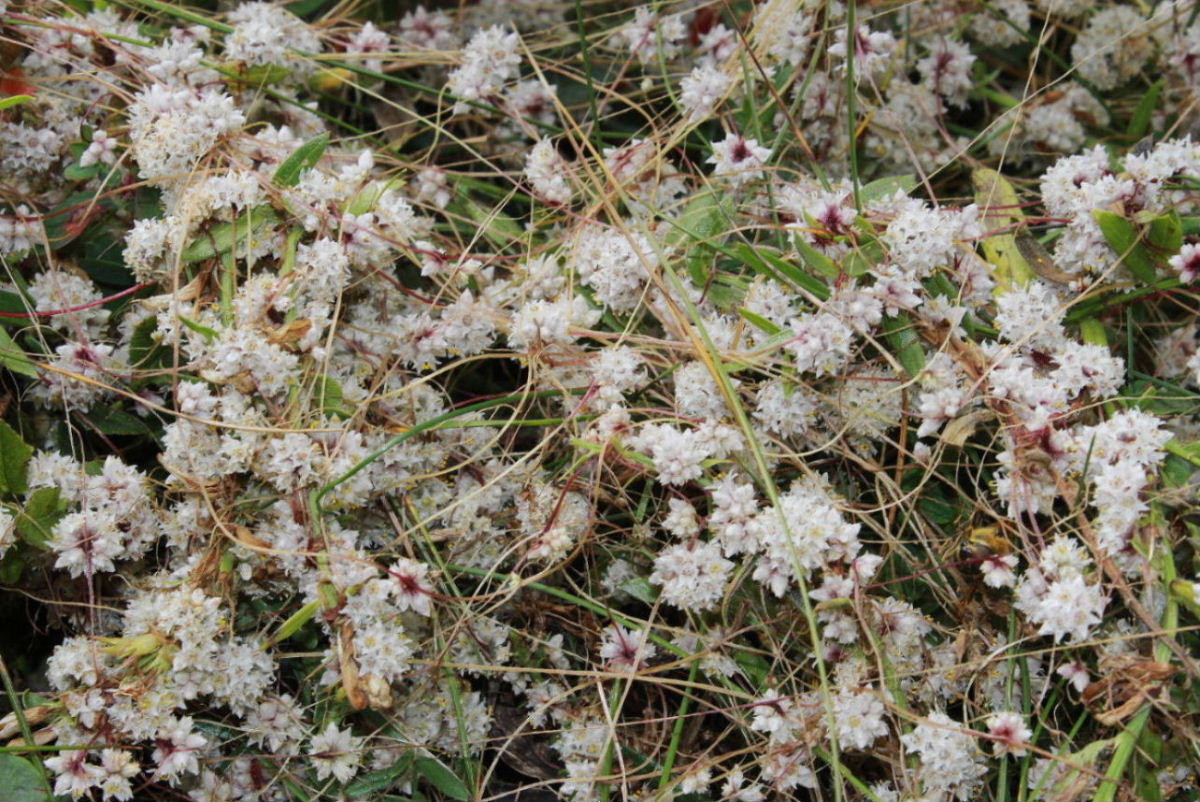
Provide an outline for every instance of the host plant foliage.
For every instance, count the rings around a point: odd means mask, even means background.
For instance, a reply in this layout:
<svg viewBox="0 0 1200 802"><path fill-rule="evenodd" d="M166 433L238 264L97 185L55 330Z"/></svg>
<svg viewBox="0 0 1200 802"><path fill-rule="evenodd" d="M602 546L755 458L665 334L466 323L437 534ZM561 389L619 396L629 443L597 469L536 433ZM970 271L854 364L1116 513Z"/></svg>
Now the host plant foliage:
<svg viewBox="0 0 1200 802"><path fill-rule="evenodd" d="M1193 2L741 0L626 3L508 0L431 4L34 0L0 5L0 575L9 631L0 641L7 708L0 790L101 800L537 799L736 800L1184 799L1194 792L1200 686L1197 484L1200 144L1195 144L1200 27Z"/></svg>

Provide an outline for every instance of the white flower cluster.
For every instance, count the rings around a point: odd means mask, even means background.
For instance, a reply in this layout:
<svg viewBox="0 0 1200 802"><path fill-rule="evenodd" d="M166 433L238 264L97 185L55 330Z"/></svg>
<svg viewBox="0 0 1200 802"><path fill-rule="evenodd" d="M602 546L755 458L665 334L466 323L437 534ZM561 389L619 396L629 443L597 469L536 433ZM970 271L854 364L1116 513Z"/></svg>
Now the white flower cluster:
<svg viewBox="0 0 1200 802"><path fill-rule="evenodd" d="M312 71L314 62L305 56L321 53L322 47L315 31L288 10L269 2L248 2L241 4L229 14L228 19L234 29L225 37L225 53L227 58L249 67L271 65L286 67L302 73Z"/></svg>
<svg viewBox="0 0 1200 802"><path fill-rule="evenodd" d="M1094 575L1089 577L1091 561L1082 547L1068 536L1058 536L1040 555L1039 563L1024 573L1015 591L1016 599L1015 607L1026 615L1034 623L1040 625L1039 634L1052 635L1056 643L1068 635L1077 641L1085 640L1100 620L1108 601L1102 586Z"/></svg>
<svg viewBox="0 0 1200 802"><path fill-rule="evenodd" d="M722 459L742 446L741 436L736 429L722 424L707 423L696 429L682 429L672 425L655 423L643 426L629 442L632 447L649 454L660 482L666 485L681 485L702 477L705 460Z"/></svg>
<svg viewBox="0 0 1200 802"><path fill-rule="evenodd" d="M141 176L146 179L183 178L208 151L224 136L240 130L245 122L244 114L227 93L212 87L196 90L184 86L174 87L155 83L139 94L129 108L130 137L132 154L140 169Z"/></svg>
<svg viewBox="0 0 1200 802"><path fill-rule="evenodd" d="M986 770L974 737L962 730L961 726L942 711L935 711L915 727L913 731L900 737L907 751L920 754L920 778L926 793L936 798L950 798L964 801L974 798Z"/></svg>
<svg viewBox="0 0 1200 802"><path fill-rule="evenodd" d="M447 85L448 90L459 99L454 106L456 114L464 113L471 107L467 101L485 101L498 94L505 84L514 77L521 60L517 52L519 34L494 25L475 34L464 49L461 66L451 72Z"/></svg>

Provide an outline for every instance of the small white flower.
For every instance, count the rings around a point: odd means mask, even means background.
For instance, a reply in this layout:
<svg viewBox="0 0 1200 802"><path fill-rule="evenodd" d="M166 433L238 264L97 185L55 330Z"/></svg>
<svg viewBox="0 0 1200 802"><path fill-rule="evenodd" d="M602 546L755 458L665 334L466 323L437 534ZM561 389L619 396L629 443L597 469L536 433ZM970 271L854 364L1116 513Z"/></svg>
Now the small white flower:
<svg viewBox="0 0 1200 802"><path fill-rule="evenodd" d="M521 59L517 52L519 38L517 33L505 30L502 26L494 26L476 32L462 53L462 64L450 73L447 85L448 90L460 99L454 107L454 114L465 113L470 107L469 101L485 100L499 93L505 83L515 77Z"/></svg>
<svg viewBox="0 0 1200 802"><path fill-rule="evenodd" d="M1179 253L1169 259L1168 265L1178 274L1183 282L1190 283L1200 277L1200 244L1188 243L1183 246Z"/></svg>
<svg viewBox="0 0 1200 802"><path fill-rule="evenodd" d="M791 740L795 730L799 725L792 713L795 704L791 698L782 697L777 690L772 688L752 706L753 720L750 726L752 730L766 733L771 736L772 742L783 743Z"/></svg>
<svg viewBox="0 0 1200 802"><path fill-rule="evenodd" d="M426 564L401 557L389 570L390 575L395 579L396 583L393 587L393 594L398 610L402 612L410 609L427 617L431 614L430 600L433 588L428 579L429 568Z"/></svg>
<svg viewBox="0 0 1200 802"><path fill-rule="evenodd" d="M348 782L357 772L362 757L360 749L362 739L354 736L349 729L344 731L339 729L334 722L330 722L322 733L312 738L309 752L317 771L317 777L322 780L332 775L341 782Z"/></svg>
<svg viewBox="0 0 1200 802"><path fill-rule="evenodd" d="M1026 726L1024 717L1020 714L1015 712L1001 712L989 716L986 722L989 734L994 737L993 754L997 756L1008 754L1019 756L1026 754L1025 745L1032 736L1032 731Z"/></svg>
<svg viewBox="0 0 1200 802"><path fill-rule="evenodd" d="M543 138L530 151L526 159L525 174L529 180L536 195L549 202L556 204L569 204L572 198L572 192L567 180L569 174L567 165L559 154L551 140Z"/></svg>
<svg viewBox="0 0 1200 802"><path fill-rule="evenodd" d="M1089 585L1082 576L1074 575L1051 583L1037 606L1029 616L1033 621L1041 624L1038 635L1052 635L1056 643L1068 635L1078 642L1086 639L1094 626L1100 623L1107 599L1100 584Z"/></svg>
<svg viewBox="0 0 1200 802"><path fill-rule="evenodd" d="M209 744L204 735L193 731L193 721L191 717L184 717L159 730L155 738L156 748L151 756L158 768L156 774L174 784L182 774L194 774L199 772L198 752Z"/></svg>
<svg viewBox="0 0 1200 802"><path fill-rule="evenodd" d="M726 582L734 566L732 562L723 558L716 543L694 542L671 546L663 550L655 560L655 568L650 577L651 582L662 586L662 601L684 610L699 611L707 610L720 601L724 594Z"/></svg>
<svg viewBox="0 0 1200 802"><path fill-rule="evenodd" d="M1064 678L1073 685L1077 692L1081 693L1087 688L1090 683L1090 678L1089 673L1085 665L1079 661L1073 661L1075 662L1065 663L1057 669L1056 673Z"/></svg>
<svg viewBox="0 0 1200 802"><path fill-rule="evenodd" d="M45 766L56 773L54 794L60 796L69 794L73 799L78 799L107 777L103 768L86 762L89 754L86 749L66 752L44 760Z"/></svg>
<svg viewBox="0 0 1200 802"><path fill-rule="evenodd" d="M133 792L130 780L138 774L141 769L140 765L128 751L116 749L104 749L101 753L102 768L108 775L100 784L105 799L128 800L133 799Z"/></svg>
<svg viewBox="0 0 1200 802"><path fill-rule="evenodd" d="M1015 569L1018 561L1016 555L1008 554L1006 555L990 555L984 558L980 565L980 569L984 576L984 583L992 588L1012 587L1016 581Z"/></svg>
<svg viewBox="0 0 1200 802"><path fill-rule="evenodd" d="M740 186L756 178L772 153L770 149L759 145L756 139L747 139L740 134L734 133L727 135L724 140L713 144L713 153L706 162L715 165L714 174L720 176L728 176L735 186Z"/></svg>
<svg viewBox="0 0 1200 802"><path fill-rule="evenodd" d="M869 748L877 739L886 735L888 730L884 717L885 707L876 694L868 689L857 691L842 691L834 698L833 705L837 720L837 731L839 741L844 747L863 750Z"/></svg>
<svg viewBox="0 0 1200 802"><path fill-rule="evenodd" d="M617 624L612 624L604 631L604 640L599 651L599 656L608 662L609 667L615 670L632 672L644 667L656 654L656 647L648 641L648 634L642 630L629 630Z"/></svg>
<svg viewBox="0 0 1200 802"><path fill-rule="evenodd" d="M720 70L705 66L698 66L687 76L682 79L681 86L680 102L687 115L688 123L700 122L710 117L716 107L733 83L733 79Z"/></svg>
<svg viewBox="0 0 1200 802"><path fill-rule="evenodd" d="M109 136L105 130L99 129L93 135L92 141L80 157L79 163L81 167L88 167L99 163L112 164L115 160L115 150L117 141Z"/></svg>
<svg viewBox="0 0 1200 802"><path fill-rule="evenodd" d="M935 711L909 733L901 736L901 741L907 751L921 754L920 776L927 794L932 798L952 798L963 800L974 798L974 792L988 769L980 760L974 737L962 730L960 724L941 711Z"/></svg>

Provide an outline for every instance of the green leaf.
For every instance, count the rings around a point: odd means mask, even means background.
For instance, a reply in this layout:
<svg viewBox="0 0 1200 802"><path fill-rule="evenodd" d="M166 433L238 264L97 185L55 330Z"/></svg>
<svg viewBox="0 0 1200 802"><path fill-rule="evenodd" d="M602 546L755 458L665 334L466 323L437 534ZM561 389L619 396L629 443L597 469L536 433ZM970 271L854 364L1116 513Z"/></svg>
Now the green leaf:
<svg viewBox="0 0 1200 802"><path fill-rule="evenodd" d="M153 335L157 328L157 316L142 320L134 329L130 337L130 365L135 368L146 370L161 367L167 364L170 351L154 339Z"/></svg>
<svg viewBox="0 0 1200 802"><path fill-rule="evenodd" d="M24 493L27 487L26 480L27 463L35 450L23 441L20 435L5 422L0 420L0 492L15 494Z"/></svg>
<svg viewBox="0 0 1200 802"><path fill-rule="evenodd" d="M1200 235L1200 216L1187 216L1181 218L1181 227L1182 233L1186 236L1196 236Z"/></svg>
<svg viewBox="0 0 1200 802"><path fill-rule="evenodd" d="M983 227L993 233L978 242L984 258L993 268L992 272L997 284L997 293L1004 293L1016 286L1025 285L1033 279L1034 270L1019 248L1014 232L1026 219L1021 209L1020 200L1010 182L997 171L989 168L979 168L972 171L971 180L974 191L974 200L981 210Z"/></svg>
<svg viewBox="0 0 1200 802"><path fill-rule="evenodd" d="M1152 255L1162 264L1180 251L1183 245L1183 229L1181 219L1178 213L1173 210L1169 213L1152 218L1146 230L1146 242L1151 248Z"/></svg>
<svg viewBox="0 0 1200 802"><path fill-rule="evenodd" d="M286 187L292 187L297 185L302 173L316 166L330 143L330 134L326 132L304 143L283 162L279 166L274 173L273 180L277 186Z"/></svg>
<svg viewBox="0 0 1200 802"><path fill-rule="evenodd" d="M87 167L83 167L77 164L71 164L64 169L62 174L64 178L70 181L84 181L89 180L95 177L99 174L101 167L99 164L92 164Z"/></svg>
<svg viewBox="0 0 1200 802"><path fill-rule="evenodd" d="M372 795L385 790L395 784L398 778L410 771L412 763L413 752L409 751L404 753L390 766L384 769L360 776L344 787L343 792L346 797L355 798Z"/></svg>
<svg viewBox="0 0 1200 802"><path fill-rule="evenodd" d="M1092 212L1108 244L1121 258L1122 263L1137 279L1150 284L1156 279L1156 271L1154 263L1146 247L1139 240L1138 233L1132 222L1122 216L1110 211L1098 209Z"/></svg>
<svg viewBox="0 0 1200 802"><path fill-rule="evenodd" d="M919 184L917 177L912 174L899 175L882 177L860 187L859 196L864 205L875 201L882 200L892 197L898 191L907 194Z"/></svg>
<svg viewBox="0 0 1200 802"><path fill-rule="evenodd" d="M11 314L19 314L24 315L29 313L31 305L26 303L18 293L0 290L0 311ZM1 317L0 325L22 328L26 326L28 318L20 317Z"/></svg>
<svg viewBox="0 0 1200 802"><path fill-rule="evenodd" d="M657 589L651 584L647 578L641 577L632 577L625 580L618 585L619 589L641 602L648 604L653 604L658 595Z"/></svg>
<svg viewBox="0 0 1200 802"><path fill-rule="evenodd" d="M783 259L775 253L770 252L765 249L757 249L745 243L738 243L736 250L743 260L759 273L784 283L790 282L804 289L821 300L828 300L830 293L829 289L824 283Z"/></svg>
<svg viewBox="0 0 1200 802"><path fill-rule="evenodd" d="M286 5L286 8L293 14L299 17L306 17L320 9L327 0L295 0Z"/></svg>
<svg viewBox="0 0 1200 802"><path fill-rule="evenodd" d="M283 82L292 74L292 68L274 64L258 64L240 71L234 80L240 80L240 82L260 86L266 86Z"/></svg>
<svg viewBox="0 0 1200 802"><path fill-rule="evenodd" d="M744 308L741 308L737 310L741 316L757 328L770 335L774 335L779 333L784 330L779 326L768 320Z"/></svg>
<svg viewBox="0 0 1200 802"><path fill-rule="evenodd" d="M1106 346L1108 345L1107 333L1102 323L1097 318L1085 318L1079 322L1080 331L1081 337L1085 343L1093 345Z"/></svg>
<svg viewBox="0 0 1200 802"><path fill-rule="evenodd" d="M1196 467L1185 459L1173 454L1167 454L1161 465L1160 473L1165 484L1169 487L1179 488L1185 486L1192 475L1196 471Z"/></svg>
<svg viewBox="0 0 1200 802"><path fill-rule="evenodd" d="M731 218L731 209L721 194L711 191L703 191L686 204L676 219L662 218L671 229L665 232L664 241L669 248L681 248L693 242L704 243L723 239L723 234L729 230L729 222Z"/></svg>
<svg viewBox="0 0 1200 802"><path fill-rule="evenodd" d="M116 225L101 225L99 220L89 224L85 236L81 236L77 242L79 265L94 282L125 288L137 283L137 279L127 265L124 258L124 232Z"/></svg>
<svg viewBox="0 0 1200 802"><path fill-rule="evenodd" d="M344 213L356 216L366 213L372 209L388 186L390 182L378 180L370 182L347 201Z"/></svg>
<svg viewBox="0 0 1200 802"><path fill-rule="evenodd" d="M1130 122L1127 131L1128 136L1133 140L1138 140L1145 136L1149 128L1153 113L1158 108L1158 102L1165 80L1161 78L1153 83L1142 97L1130 118Z"/></svg>
<svg viewBox="0 0 1200 802"><path fill-rule="evenodd" d="M925 354L919 337L913 327L911 317L904 313L900 313L893 317L885 317L882 326L887 342L892 346L896 357L910 377L916 377L925 366Z"/></svg>
<svg viewBox="0 0 1200 802"><path fill-rule="evenodd" d="M1167 452L1187 462L1195 467L1200 467L1200 440L1185 444L1179 443L1178 439L1171 439L1164 447Z"/></svg>
<svg viewBox="0 0 1200 802"><path fill-rule="evenodd" d="M0 99L0 112L21 104L25 103L34 99L32 95L20 94L18 95L13 95Z"/></svg>
<svg viewBox="0 0 1200 802"><path fill-rule="evenodd" d="M1161 789L1157 781L1159 767L1163 765L1164 745L1162 737L1151 729L1143 730L1137 744L1137 753L1133 766L1133 784L1135 791L1135 798L1144 802L1160 802L1163 798Z"/></svg>
<svg viewBox="0 0 1200 802"><path fill-rule="evenodd" d="M831 258L804 241L803 237L798 234L793 237L794 245L807 265L814 270L830 278L836 278L841 271Z"/></svg>
<svg viewBox="0 0 1200 802"><path fill-rule="evenodd" d="M44 487L38 489L31 494L24 507L15 519L15 529L20 538L35 548L47 549L47 542L51 539L53 528L66 512L66 505L61 498L59 488Z"/></svg>
<svg viewBox="0 0 1200 802"><path fill-rule="evenodd" d="M7 586L16 586L20 584L27 564L24 554L20 550L10 549L0 561L0 584Z"/></svg>
<svg viewBox="0 0 1200 802"><path fill-rule="evenodd" d="M46 802L53 797L43 775L31 761L13 754L0 754L0 798L8 802Z"/></svg>
<svg viewBox="0 0 1200 802"><path fill-rule="evenodd" d="M724 283L720 274L716 274L712 281L708 281L705 294L705 298L720 310L725 313L732 311L744 299L745 293L743 288ZM697 281L698 286L704 286L704 281ZM703 278L707 281L707 275Z"/></svg>
<svg viewBox="0 0 1200 802"><path fill-rule="evenodd" d="M236 220L219 223L193 240L182 250L180 257L184 264L213 258L232 251L242 243L248 234L252 239L260 236L280 219L269 205L261 205L249 210L248 219L242 217Z"/></svg>
<svg viewBox="0 0 1200 802"><path fill-rule="evenodd" d="M302 802L309 802L312 798L304 786L296 781L285 772L281 772L278 776L280 777L283 785L286 789L288 793L288 798L299 800Z"/></svg>
<svg viewBox="0 0 1200 802"><path fill-rule="evenodd" d="M37 377L37 370L34 364L4 328L0 328L0 365L14 373L33 378Z"/></svg>
<svg viewBox="0 0 1200 802"><path fill-rule="evenodd" d="M354 415L355 408L345 401L342 387L337 380L329 376L318 376L313 388L312 397L320 406L321 411L325 414L342 419L348 419Z"/></svg>
<svg viewBox="0 0 1200 802"><path fill-rule="evenodd" d="M218 335L216 330L209 327L205 326L182 315L178 315L179 320L188 328L193 331L204 336L207 340L211 341L216 339Z"/></svg>
<svg viewBox="0 0 1200 802"><path fill-rule="evenodd" d="M709 272L713 247L726 239L732 216L732 209L720 194L710 191L703 191L687 203L677 218L661 218L668 227L664 237L664 242L668 249L682 250L685 254L685 260L690 277L697 286L704 286L709 283Z"/></svg>
<svg viewBox="0 0 1200 802"><path fill-rule="evenodd" d="M870 237L862 242L853 250L846 255L842 264L842 268L849 276L856 277L866 274L882 263L885 257L885 250L883 245L876 237Z"/></svg>
<svg viewBox="0 0 1200 802"><path fill-rule="evenodd" d="M147 423L137 416L124 411L110 407L96 407L87 413L87 419L102 433L106 435L127 435L134 436L151 434L151 430Z"/></svg>
<svg viewBox="0 0 1200 802"><path fill-rule="evenodd" d="M312 620L320 607L320 602L315 600L309 602L294 613L281 625L278 631L265 642L264 649L283 641L294 635L303 627Z"/></svg>
<svg viewBox="0 0 1200 802"><path fill-rule="evenodd" d="M755 687L762 686L771 670L771 665L762 655L742 650L734 651L733 659L749 678Z"/></svg>
<svg viewBox="0 0 1200 802"><path fill-rule="evenodd" d="M735 254L758 274L776 281L783 282L784 278L771 267L749 243L737 243L734 250Z"/></svg>
<svg viewBox="0 0 1200 802"><path fill-rule="evenodd" d="M957 508L943 500L930 497L921 497L918 504L921 513L935 523L944 526L952 524L960 516Z"/></svg>
<svg viewBox="0 0 1200 802"><path fill-rule="evenodd" d="M522 226L514 219L504 214L500 213L498 209L490 209L466 196L462 202L469 217L481 225L483 235L495 246L502 249L517 243L523 242L525 238Z"/></svg>
<svg viewBox="0 0 1200 802"><path fill-rule="evenodd" d="M465 802L470 799L470 793L465 783L440 761L431 757L423 757L416 760L415 767L418 774L426 779L443 794L453 799Z"/></svg>

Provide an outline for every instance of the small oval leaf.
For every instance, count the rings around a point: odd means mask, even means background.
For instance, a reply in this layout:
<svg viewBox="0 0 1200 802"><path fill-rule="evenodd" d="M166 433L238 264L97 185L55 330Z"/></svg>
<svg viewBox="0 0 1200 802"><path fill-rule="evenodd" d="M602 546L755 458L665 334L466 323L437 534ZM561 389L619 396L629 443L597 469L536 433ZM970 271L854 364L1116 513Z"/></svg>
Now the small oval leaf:
<svg viewBox="0 0 1200 802"><path fill-rule="evenodd" d="M1097 209L1092 212L1108 244L1120 258L1122 263L1135 278L1147 283L1153 283L1156 278L1155 265L1144 244L1140 242L1137 230L1131 221L1123 216L1107 210Z"/></svg>
<svg viewBox="0 0 1200 802"><path fill-rule="evenodd" d="M316 166L329 145L330 137L327 132L322 134L304 143L276 168L273 178L275 184L282 187L292 187L298 184L301 176L304 172Z"/></svg>

